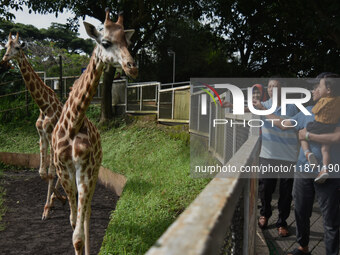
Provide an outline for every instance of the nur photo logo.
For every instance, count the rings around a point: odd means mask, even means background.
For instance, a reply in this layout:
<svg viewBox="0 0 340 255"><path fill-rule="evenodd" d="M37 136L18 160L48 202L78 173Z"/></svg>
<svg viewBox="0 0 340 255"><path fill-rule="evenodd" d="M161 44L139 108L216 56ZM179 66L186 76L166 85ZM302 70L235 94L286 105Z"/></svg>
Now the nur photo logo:
<svg viewBox="0 0 340 255"><path fill-rule="evenodd" d="M216 89L222 89L226 91L230 91L231 95L233 99L233 114L242 115L245 113L245 98L242 90L238 87L234 85L230 84L218 84L210 85L202 83L206 88L199 88L207 93L206 94L201 94L201 115L207 115L207 94L212 98L213 102L217 105L216 100L213 95L214 93L219 101L221 108L223 104L220 96ZM311 92L305 88L293 87L282 87L280 93L280 99L281 97L280 106L282 111L280 115L286 115L287 104L295 105L300 111L306 115L311 115L311 113L305 108L303 104L308 102L311 98ZM270 109L264 110L260 110L255 108L252 104L248 104L249 111L256 115L268 115L273 113L277 108L279 106L278 101L279 96L277 87L273 89L272 105ZM252 87L247 87L247 98L248 102L252 102L252 93L253 95ZM287 98L287 94L302 94L301 98Z"/></svg>

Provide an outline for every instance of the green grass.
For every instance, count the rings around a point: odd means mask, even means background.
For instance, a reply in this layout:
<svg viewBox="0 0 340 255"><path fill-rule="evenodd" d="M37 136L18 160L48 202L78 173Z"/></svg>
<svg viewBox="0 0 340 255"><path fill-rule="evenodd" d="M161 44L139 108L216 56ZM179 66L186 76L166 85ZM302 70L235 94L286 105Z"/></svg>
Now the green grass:
<svg viewBox="0 0 340 255"><path fill-rule="evenodd" d="M117 120L113 123L101 128L101 135L103 151L103 166L126 176L127 182L123 193L117 204L116 210L112 213L110 222L106 232L100 254L142 254L146 252L178 216L202 190L209 180L205 179L192 179L189 172L190 160L190 149L188 143L188 134L182 129L159 128L156 124L150 124L150 122L136 121L132 124L127 124L122 120ZM35 153L39 152L38 135L33 122L23 125L12 125L0 126L0 151ZM94 119L98 111L94 109L90 118Z"/></svg>
<svg viewBox="0 0 340 255"><path fill-rule="evenodd" d="M207 182L207 179L193 179L189 176L190 154L189 147L184 141L172 139L163 131L150 127L141 127L136 126L129 128L120 128L109 131L102 135L104 155L103 165L115 171L125 175L128 179L125 189L109 224L100 254L142 254L146 252L177 217L197 195Z"/></svg>
<svg viewBox="0 0 340 255"><path fill-rule="evenodd" d="M22 120L20 121L12 122L4 124L0 124L0 151L3 152L31 153L39 153L39 136L37 131L35 127L35 122L28 120Z"/></svg>

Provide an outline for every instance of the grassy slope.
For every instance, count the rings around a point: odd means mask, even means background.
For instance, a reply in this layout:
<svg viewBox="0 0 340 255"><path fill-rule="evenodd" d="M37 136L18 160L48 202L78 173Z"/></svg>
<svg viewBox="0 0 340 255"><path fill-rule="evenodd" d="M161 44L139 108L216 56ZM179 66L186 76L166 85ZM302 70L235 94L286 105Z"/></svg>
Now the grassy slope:
<svg viewBox="0 0 340 255"><path fill-rule="evenodd" d="M35 127L35 122L26 120L19 121L12 123L0 124L0 152L10 152L31 153L39 153L39 136L37 131Z"/></svg>
<svg viewBox="0 0 340 255"><path fill-rule="evenodd" d="M189 146L179 140L170 139L164 132L154 128L132 127L134 128L112 130L102 135L104 154L103 165L128 177L126 187L109 224L102 248L101 254L142 254L154 243L174 220L195 197L207 182L206 180L189 178L189 159L190 155Z"/></svg>
<svg viewBox="0 0 340 255"><path fill-rule="evenodd" d="M126 176L128 180L122 196L119 201L116 209L112 214L111 220L106 233L100 254L141 254L148 250L174 220L197 195L208 182L204 179L192 179L189 175L190 151L187 143L179 139L173 139L166 132L159 129L154 125L141 125L137 124L110 129L101 133L104 156L102 165ZM38 153L39 149L37 142L39 138L33 123L24 122L5 126L0 124L0 151Z"/></svg>

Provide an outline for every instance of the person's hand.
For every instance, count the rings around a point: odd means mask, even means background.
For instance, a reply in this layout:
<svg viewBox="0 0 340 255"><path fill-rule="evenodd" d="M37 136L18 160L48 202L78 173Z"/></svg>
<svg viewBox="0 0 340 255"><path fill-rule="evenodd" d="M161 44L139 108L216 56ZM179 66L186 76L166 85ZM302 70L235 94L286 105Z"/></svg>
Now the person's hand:
<svg viewBox="0 0 340 255"><path fill-rule="evenodd" d="M260 100L253 100L253 106L257 109L258 109L262 110L264 108L261 103Z"/></svg>
<svg viewBox="0 0 340 255"><path fill-rule="evenodd" d="M232 108L233 106L233 104L227 101L224 101L222 104L222 108Z"/></svg>
<svg viewBox="0 0 340 255"><path fill-rule="evenodd" d="M305 127L304 129L300 130L298 136L299 136L299 140L306 140L306 135L307 131Z"/></svg>

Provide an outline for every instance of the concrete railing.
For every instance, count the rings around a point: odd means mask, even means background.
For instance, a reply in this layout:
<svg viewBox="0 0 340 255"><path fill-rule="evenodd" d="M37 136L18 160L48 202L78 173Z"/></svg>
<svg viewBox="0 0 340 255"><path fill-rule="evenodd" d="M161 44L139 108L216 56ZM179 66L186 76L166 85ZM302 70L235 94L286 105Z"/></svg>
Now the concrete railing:
<svg viewBox="0 0 340 255"><path fill-rule="evenodd" d="M148 255L195 254L219 254L222 246L224 242L225 234L228 230L239 198L242 193L244 197L243 254L251 255L255 253L256 219L257 179L244 179L239 172L232 177L226 178L221 174L216 176L190 205L167 230L146 254ZM259 137L251 135L235 154L227 164L235 166L238 170L242 166L252 165L257 162L259 146Z"/></svg>

